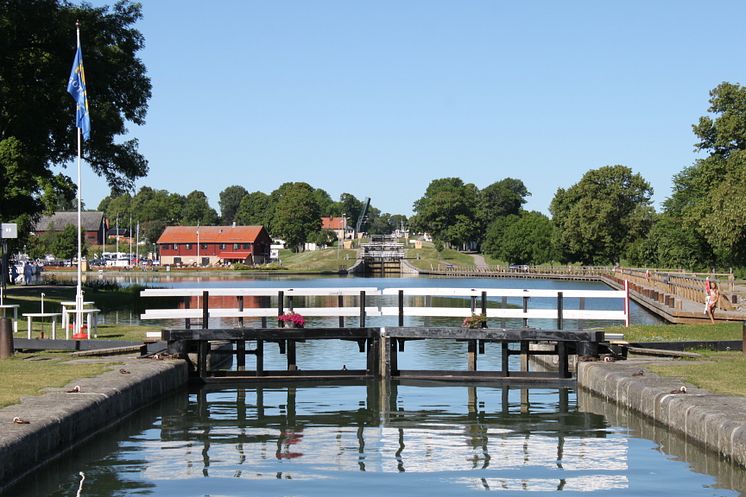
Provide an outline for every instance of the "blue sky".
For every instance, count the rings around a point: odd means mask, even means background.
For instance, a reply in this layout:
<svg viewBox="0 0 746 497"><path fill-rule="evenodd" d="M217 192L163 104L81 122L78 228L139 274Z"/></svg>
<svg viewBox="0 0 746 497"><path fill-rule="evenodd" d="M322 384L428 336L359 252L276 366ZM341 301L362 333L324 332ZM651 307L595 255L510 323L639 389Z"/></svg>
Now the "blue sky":
<svg viewBox="0 0 746 497"><path fill-rule="evenodd" d="M285 181L304 181L328 191L335 200L345 191L370 201L383 212L411 214L413 202L422 196L431 179L456 176L481 188L506 177L520 178L531 193L525 208L546 212L557 188L575 184L588 169L620 163L643 175L654 186L656 207L670 194L672 176L695 160L691 127L708 109L708 92L722 81L746 84L745 2L633 1L604 2L463 0L351 1L220 1L160 0L144 2L144 18L137 26L147 39L141 55L152 81L153 93L145 126L129 126L150 164L150 174L137 183L184 194L201 189L217 210L219 192L233 184L269 193ZM87 172L82 198L92 208L109 192L104 180Z"/></svg>

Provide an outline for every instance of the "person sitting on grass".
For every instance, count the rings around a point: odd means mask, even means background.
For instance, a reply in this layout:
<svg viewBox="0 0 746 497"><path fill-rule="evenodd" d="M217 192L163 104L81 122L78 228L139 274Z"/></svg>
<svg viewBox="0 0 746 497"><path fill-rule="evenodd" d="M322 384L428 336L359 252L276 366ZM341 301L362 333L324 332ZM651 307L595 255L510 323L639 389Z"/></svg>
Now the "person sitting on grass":
<svg viewBox="0 0 746 497"><path fill-rule="evenodd" d="M720 295L718 286L716 282L712 281L710 284L710 291L707 312L710 319L713 324L715 323L714 316L715 309L717 308Z"/></svg>

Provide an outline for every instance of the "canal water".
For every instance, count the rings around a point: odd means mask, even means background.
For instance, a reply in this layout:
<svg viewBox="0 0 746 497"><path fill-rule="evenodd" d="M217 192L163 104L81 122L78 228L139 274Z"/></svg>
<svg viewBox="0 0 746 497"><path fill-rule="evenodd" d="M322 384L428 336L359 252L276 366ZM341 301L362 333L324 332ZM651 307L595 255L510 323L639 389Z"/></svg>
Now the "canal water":
<svg viewBox="0 0 746 497"><path fill-rule="evenodd" d="M56 496L122 496L127 495L236 497L241 496L447 496L492 493L503 495L637 495L737 496L746 489L746 472L635 415L583 392L559 388L523 389L487 385L371 382L264 384L226 388L205 387L179 391L136 413L40 470L3 494L16 497ZM424 369L462 369L465 355L457 344L424 343L406 348L401 368ZM330 368L360 360L356 344L300 343L297 361L313 369ZM590 288L588 283L493 280L432 280L434 286L548 288L541 284L563 284L562 288ZM307 286L398 286L431 284L426 279L373 280L306 280ZM210 282L178 280L168 285L205 286ZM262 280L255 284L287 286L289 280Z"/></svg>
<svg viewBox="0 0 746 497"><path fill-rule="evenodd" d="M178 392L138 412L75 451L66 454L5 494L17 497L150 495L167 497L206 496L446 496L494 493L502 495L636 495L737 496L746 486L743 471L634 415L615 408L587 394L564 389L523 390L484 386L369 383L342 385L266 385L218 390L201 389Z"/></svg>

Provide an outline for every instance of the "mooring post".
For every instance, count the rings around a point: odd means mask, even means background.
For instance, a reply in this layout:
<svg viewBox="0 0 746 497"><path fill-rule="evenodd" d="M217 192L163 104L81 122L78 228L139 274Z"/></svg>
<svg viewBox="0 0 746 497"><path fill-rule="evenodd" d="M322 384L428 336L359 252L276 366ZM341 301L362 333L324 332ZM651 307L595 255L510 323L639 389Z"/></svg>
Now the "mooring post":
<svg viewBox="0 0 746 497"><path fill-rule="evenodd" d="M404 324L404 291L399 289L398 294L398 326L402 327Z"/></svg>
<svg viewBox="0 0 746 497"><path fill-rule="evenodd" d="M742 351L745 356L746 354L746 321L743 321L742 328Z"/></svg>
<svg viewBox="0 0 746 497"><path fill-rule="evenodd" d="M563 327L563 292L557 292L557 311L558 315L557 320L557 329L562 331Z"/></svg>
<svg viewBox="0 0 746 497"><path fill-rule="evenodd" d="M568 378L570 377L568 361L568 354L566 342L560 341L556 345L558 357L558 373L560 378Z"/></svg>
<svg viewBox="0 0 746 497"><path fill-rule="evenodd" d="M259 375L263 374L264 343L264 340L258 339L256 343L256 374Z"/></svg>
<svg viewBox="0 0 746 497"><path fill-rule="evenodd" d="M288 371L297 371L296 348L296 340L287 340L287 355Z"/></svg>
<svg viewBox="0 0 746 497"><path fill-rule="evenodd" d="M529 341L520 341L520 366L522 372L529 372Z"/></svg>
<svg viewBox="0 0 746 497"><path fill-rule="evenodd" d="M12 357L14 354L13 329L13 324L11 319L3 316L0 320L0 359L6 359Z"/></svg>
<svg viewBox="0 0 746 497"><path fill-rule="evenodd" d="M505 378L510 376L509 365L509 357L510 355L509 342L501 342L502 368L502 374Z"/></svg>
<svg viewBox="0 0 746 497"><path fill-rule="evenodd" d="M472 340L468 340L467 366L468 371L477 371L477 340L470 339Z"/></svg>
<svg viewBox="0 0 746 497"><path fill-rule="evenodd" d="M360 312L359 327L362 327L361 328L366 326L365 322L366 318L365 312L366 302L366 292L364 291L360 291Z"/></svg>

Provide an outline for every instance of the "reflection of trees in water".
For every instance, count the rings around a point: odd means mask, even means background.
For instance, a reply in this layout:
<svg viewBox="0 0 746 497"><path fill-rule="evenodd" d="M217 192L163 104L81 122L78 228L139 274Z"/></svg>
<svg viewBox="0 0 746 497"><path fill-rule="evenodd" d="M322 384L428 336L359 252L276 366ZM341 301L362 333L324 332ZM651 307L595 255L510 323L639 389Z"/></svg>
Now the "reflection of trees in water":
<svg viewBox="0 0 746 497"><path fill-rule="evenodd" d="M245 476L256 475L289 460L306 468L292 467L295 472L312 471L314 467L331 467L340 471L417 472L511 469L532 466L554 469L621 471L626 469L626 439L607 438L603 417L575 412L568 389L552 390L553 404L548 408L544 394L533 404L528 390L522 391L471 386L446 388L445 394L450 399L439 404L440 389L371 382L357 387L345 387L347 392L359 392L357 403L347 397L343 406L333 399L324 400L336 388L262 387L218 391L203 389L191 396L186 415L164 418L160 437L166 442L187 442L195 448L199 445L206 458L201 462L214 475L216 460ZM465 405L453 402L454 391L466 394ZM283 468L286 478L293 472Z"/></svg>

